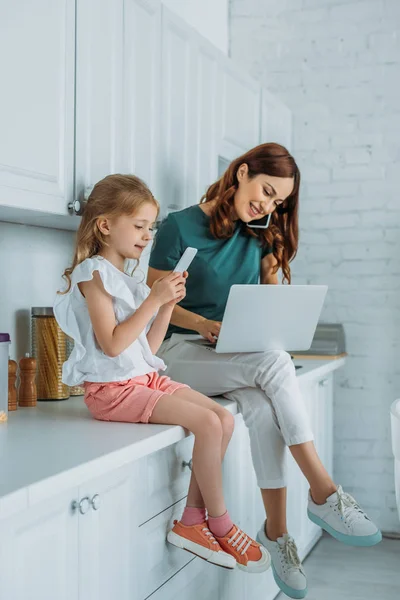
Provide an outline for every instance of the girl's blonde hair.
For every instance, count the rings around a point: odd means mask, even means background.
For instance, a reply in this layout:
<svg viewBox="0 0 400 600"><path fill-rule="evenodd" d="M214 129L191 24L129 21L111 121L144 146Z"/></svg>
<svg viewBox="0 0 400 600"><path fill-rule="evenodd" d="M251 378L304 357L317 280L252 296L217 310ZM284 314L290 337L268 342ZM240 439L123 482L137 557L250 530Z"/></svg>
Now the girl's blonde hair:
<svg viewBox="0 0 400 600"><path fill-rule="evenodd" d="M97 223L98 219L102 217L116 217L124 215L133 215L146 203L152 203L157 209L157 215L159 211L159 204L145 183L134 175L113 174L107 176L95 185L87 201L76 237L76 245L72 265L65 269L63 276L67 283L67 289L58 293L65 294L71 289L71 275L76 266L85 260L97 254L103 247L108 245L105 237L100 230Z"/></svg>

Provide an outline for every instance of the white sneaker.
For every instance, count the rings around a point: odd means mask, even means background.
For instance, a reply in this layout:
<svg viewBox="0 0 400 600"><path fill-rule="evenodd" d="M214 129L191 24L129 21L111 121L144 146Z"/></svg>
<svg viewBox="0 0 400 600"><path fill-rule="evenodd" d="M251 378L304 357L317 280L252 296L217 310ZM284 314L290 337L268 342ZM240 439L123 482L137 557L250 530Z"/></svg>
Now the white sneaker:
<svg viewBox="0 0 400 600"><path fill-rule="evenodd" d="M336 539L348 545L357 546L371 546L380 542L382 538L380 531L359 506L354 498L349 494L344 492L339 484L337 491L328 497L325 503L322 505L315 504L309 491L308 510L308 517Z"/></svg>
<svg viewBox="0 0 400 600"><path fill-rule="evenodd" d="M265 547L269 551L272 561L272 567L274 578L279 588L288 596L292 598L299 599L305 598L307 594L307 582L305 573L298 555L297 547L293 538L289 535L285 534L276 541L272 541L266 536L264 523L257 535L257 541Z"/></svg>

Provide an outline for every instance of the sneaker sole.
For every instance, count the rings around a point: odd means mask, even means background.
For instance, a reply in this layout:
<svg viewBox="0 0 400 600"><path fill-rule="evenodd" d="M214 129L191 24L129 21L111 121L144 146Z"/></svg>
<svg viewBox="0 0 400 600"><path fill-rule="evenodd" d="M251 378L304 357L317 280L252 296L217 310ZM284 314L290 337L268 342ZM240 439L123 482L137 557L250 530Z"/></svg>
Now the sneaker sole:
<svg viewBox="0 0 400 600"><path fill-rule="evenodd" d="M320 518L312 513L311 511L307 510L307 514L309 519L317 525L323 529L333 537L339 541L345 544L350 546L363 547L368 547L373 546L381 542L382 538L382 534L379 530L374 534L366 536L355 536L347 535L337 531Z"/></svg>
<svg viewBox="0 0 400 600"><path fill-rule="evenodd" d="M225 553L224 554L216 552L179 535L172 531L170 531L167 536L168 542L177 547L185 550L212 564L232 570L236 568L236 560L231 556Z"/></svg>
<svg viewBox="0 0 400 600"><path fill-rule="evenodd" d="M272 562L272 570L275 582L282 591L288 596L295 599L301 599L305 598L308 592L308 588L307 587L301 590L296 589L289 586L282 581L278 575ZM262 544L258 534L256 540L257 539L258 543Z"/></svg>
<svg viewBox="0 0 400 600"><path fill-rule="evenodd" d="M239 569L248 573L261 573L268 570L271 565L271 558L269 552L265 548L265 547L261 545L261 550L263 557L256 563L249 565L243 565L237 562L237 566Z"/></svg>

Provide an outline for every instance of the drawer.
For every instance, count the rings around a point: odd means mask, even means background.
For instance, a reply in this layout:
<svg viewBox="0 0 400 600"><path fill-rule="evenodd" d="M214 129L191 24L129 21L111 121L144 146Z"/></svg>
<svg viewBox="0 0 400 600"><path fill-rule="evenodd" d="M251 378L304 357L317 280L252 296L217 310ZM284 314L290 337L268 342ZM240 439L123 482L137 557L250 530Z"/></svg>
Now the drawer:
<svg viewBox="0 0 400 600"><path fill-rule="evenodd" d="M139 527L136 533L137 537L135 541L140 549L138 577L139 600L144 600L190 562L195 557L190 553L175 547L167 542L166 538L168 531L173 527L173 520L180 518L185 505L184 499Z"/></svg>
<svg viewBox="0 0 400 600"><path fill-rule="evenodd" d="M225 570L207 563L199 558L190 558L190 562L163 585L157 589L151 596L151 600L203 600L207 598L222 598L219 591L220 585L220 576ZM226 571L227 577L233 575L233 573ZM240 574L246 576L242 571ZM244 594L240 596L244 599ZM232 594L230 598L235 597Z"/></svg>
<svg viewBox="0 0 400 600"><path fill-rule="evenodd" d="M145 457L139 461L137 475L140 485L138 507L138 523L143 524L166 509L187 496L188 489L191 472L190 468L185 464L191 460L194 442L194 437L192 435L177 443Z"/></svg>

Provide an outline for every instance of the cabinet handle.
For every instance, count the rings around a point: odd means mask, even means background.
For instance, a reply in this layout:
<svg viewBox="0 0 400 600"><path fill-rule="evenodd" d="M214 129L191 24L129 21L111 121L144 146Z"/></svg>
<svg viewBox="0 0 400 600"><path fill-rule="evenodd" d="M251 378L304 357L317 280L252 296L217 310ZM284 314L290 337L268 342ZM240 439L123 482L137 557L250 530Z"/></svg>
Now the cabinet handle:
<svg viewBox="0 0 400 600"><path fill-rule="evenodd" d="M90 501L89 497L85 496L87 497L82 498L79 502L75 500L72 503L72 510L74 511L78 509L79 509L79 513L83 515L87 513L90 507Z"/></svg>
<svg viewBox="0 0 400 600"><path fill-rule="evenodd" d="M184 461L182 462L182 466L183 468L188 467L192 472L192 460L191 458L188 462Z"/></svg>
<svg viewBox="0 0 400 600"><path fill-rule="evenodd" d="M91 192L94 186L87 186L78 198L68 204L68 208L69 212L78 216L82 215L87 202L89 198Z"/></svg>
<svg viewBox="0 0 400 600"><path fill-rule="evenodd" d="M319 382L319 386L322 387L327 387L328 385L328 379L324 379Z"/></svg>
<svg viewBox="0 0 400 600"><path fill-rule="evenodd" d="M91 505L94 510L98 510L100 507L101 501L100 503L100 498L99 494L95 494L90 501Z"/></svg>

